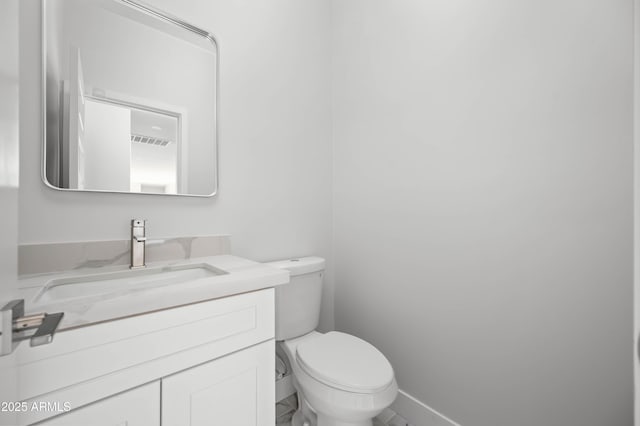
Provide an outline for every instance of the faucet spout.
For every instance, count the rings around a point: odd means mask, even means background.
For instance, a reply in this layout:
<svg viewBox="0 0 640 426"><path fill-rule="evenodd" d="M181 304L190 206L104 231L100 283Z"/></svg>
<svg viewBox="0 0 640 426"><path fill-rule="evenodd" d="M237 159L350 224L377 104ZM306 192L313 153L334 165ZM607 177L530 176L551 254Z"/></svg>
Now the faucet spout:
<svg viewBox="0 0 640 426"><path fill-rule="evenodd" d="M146 226L146 220L133 219L131 223L131 260L130 269L146 268L145 260Z"/></svg>

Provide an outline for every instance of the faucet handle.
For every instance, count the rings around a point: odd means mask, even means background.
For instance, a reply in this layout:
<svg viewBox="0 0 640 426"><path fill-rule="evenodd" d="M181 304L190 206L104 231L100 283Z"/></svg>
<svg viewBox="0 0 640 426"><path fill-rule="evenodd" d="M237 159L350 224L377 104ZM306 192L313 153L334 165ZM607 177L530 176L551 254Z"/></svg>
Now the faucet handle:
<svg viewBox="0 0 640 426"><path fill-rule="evenodd" d="M131 235L136 241L141 242L145 240L145 236L146 220L136 219L132 219L131 224Z"/></svg>
<svg viewBox="0 0 640 426"><path fill-rule="evenodd" d="M143 229L146 225L146 220L138 219L132 219L131 224L132 227L143 227Z"/></svg>

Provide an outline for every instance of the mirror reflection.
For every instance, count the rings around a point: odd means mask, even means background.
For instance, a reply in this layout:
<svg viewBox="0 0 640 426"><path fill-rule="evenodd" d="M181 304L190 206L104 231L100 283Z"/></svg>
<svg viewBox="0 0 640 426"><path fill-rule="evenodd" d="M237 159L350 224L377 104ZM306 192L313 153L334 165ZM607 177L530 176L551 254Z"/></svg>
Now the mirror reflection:
<svg viewBox="0 0 640 426"><path fill-rule="evenodd" d="M209 196L217 190L216 150L216 110L217 48L214 40L208 33L145 6L122 0L46 0L44 9L46 108L44 175L47 184L58 189Z"/></svg>

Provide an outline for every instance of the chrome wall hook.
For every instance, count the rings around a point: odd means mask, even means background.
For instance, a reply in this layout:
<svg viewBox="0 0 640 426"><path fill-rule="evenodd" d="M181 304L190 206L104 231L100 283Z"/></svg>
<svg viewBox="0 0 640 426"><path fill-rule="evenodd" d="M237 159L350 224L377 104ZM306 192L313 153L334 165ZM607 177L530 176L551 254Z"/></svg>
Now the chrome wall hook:
<svg viewBox="0 0 640 426"><path fill-rule="evenodd" d="M50 343L52 340L60 322L64 315L62 312L50 314L46 313L40 313L26 316L24 315L25 307L24 299L12 300L0 309L0 356L12 353L20 341L30 339L30 346L38 346Z"/></svg>

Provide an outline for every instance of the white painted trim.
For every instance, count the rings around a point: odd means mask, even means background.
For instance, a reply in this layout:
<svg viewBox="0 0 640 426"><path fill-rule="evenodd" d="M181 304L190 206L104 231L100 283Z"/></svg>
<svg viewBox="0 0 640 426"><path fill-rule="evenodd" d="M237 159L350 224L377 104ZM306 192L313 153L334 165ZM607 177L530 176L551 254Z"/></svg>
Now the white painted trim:
<svg viewBox="0 0 640 426"><path fill-rule="evenodd" d="M398 396L390 408L414 426L462 426L441 413L423 403L403 390L399 390Z"/></svg>
<svg viewBox="0 0 640 426"><path fill-rule="evenodd" d="M635 426L640 426L640 364L639 360L640 354L639 342L637 340L640 333L640 44L638 41L640 38L640 0L634 0L634 103L633 113L634 125L634 163L633 167L634 173L634 290L634 334L632 337L633 346L634 372L634 422Z"/></svg>

